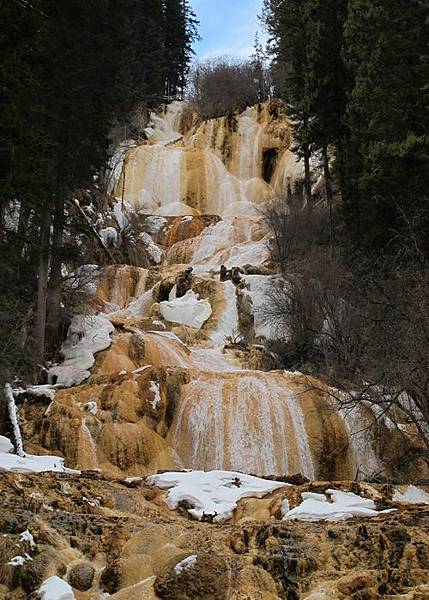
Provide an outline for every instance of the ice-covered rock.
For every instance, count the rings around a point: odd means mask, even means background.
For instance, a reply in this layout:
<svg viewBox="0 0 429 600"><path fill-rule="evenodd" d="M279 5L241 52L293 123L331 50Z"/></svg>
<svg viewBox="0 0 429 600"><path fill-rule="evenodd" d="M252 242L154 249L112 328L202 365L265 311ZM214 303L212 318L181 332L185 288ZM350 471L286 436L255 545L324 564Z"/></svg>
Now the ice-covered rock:
<svg viewBox="0 0 429 600"><path fill-rule="evenodd" d="M327 489L325 494L306 492L302 493L303 503L285 513L283 517L284 520L296 520L313 522L318 521L342 521L354 517L373 517L388 513L396 509L390 509L377 511L373 500L361 497L351 492L347 492L331 489ZM326 497L330 495L330 500Z"/></svg>
<svg viewBox="0 0 429 600"><path fill-rule="evenodd" d="M221 522L230 518L240 499L250 497L260 498L288 484L286 484L267 480L238 472L213 470L208 472L200 471L178 472L169 472L147 478L147 482L162 489L169 490L166 499L167 504L172 509L176 509L181 501L186 501L193 507L187 511L194 519L201 520L207 516L215 522Z"/></svg>
<svg viewBox="0 0 429 600"><path fill-rule="evenodd" d="M71 587L67 582L57 576L52 576L43 582L42 586L39 588L38 593L41 600L75 600L75 596Z"/></svg>
<svg viewBox="0 0 429 600"><path fill-rule="evenodd" d="M429 494L425 491L413 485L409 485L403 492L396 490L393 497L393 500L404 503L421 504L429 504Z"/></svg>
<svg viewBox="0 0 429 600"><path fill-rule="evenodd" d="M171 301L165 301L160 303L160 311L164 319L167 321L184 325L197 329L201 329L204 324L210 317L212 313L212 309L208 299L199 300L198 296L193 290L189 290L183 297L175 299Z"/></svg>
<svg viewBox="0 0 429 600"><path fill-rule="evenodd" d="M61 350L65 360L62 364L51 368L49 371L48 376L50 383L55 383L67 387L78 385L87 379L90 375L89 369L92 367L95 361L94 355L98 352L103 350L109 347L111 343L110 334L115 330L112 324L103 314L93 316L79 315L73 317L66 340L63 344Z"/></svg>
<svg viewBox="0 0 429 600"><path fill-rule="evenodd" d="M35 473L48 471L65 472L64 459L54 456L39 456L27 454L20 456L11 453L14 448L9 439L0 435L0 472L4 471L8 471L20 473ZM27 533L25 531L22 535Z"/></svg>

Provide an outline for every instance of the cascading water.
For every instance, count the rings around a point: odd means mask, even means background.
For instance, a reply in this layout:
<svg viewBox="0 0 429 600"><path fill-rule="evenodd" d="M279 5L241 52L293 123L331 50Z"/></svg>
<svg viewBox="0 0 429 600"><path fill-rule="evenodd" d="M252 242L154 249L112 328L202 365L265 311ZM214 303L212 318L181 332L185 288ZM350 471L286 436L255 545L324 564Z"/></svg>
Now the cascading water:
<svg viewBox="0 0 429 600"><path fill-rule="evenodd" d="M300 472L313 479L315 471L302 413L295 396L286 379L277 374L273 376L268 373L250 371L236 373L202 373L185 388L182 400L171 431L171 443L185 465L203 469L219 469L223 468L267 475Z"/></svg>
<svg viewBox="0 0 429 600"><path fill-rule="evenodd" d="M239 298L252 298L254 308L264 302L263 292L272 275L249 275L243 279L248 291L239 290L232 281L219 281L219 266L260 268L269 258L267 234L258 208L273 194L283 192L302 176L302 167L290 150L291 140L289 124L276 103L250 108L233 119L221 118L194 125L188 130L183 126L185 105L175 102L161 115L152 115L152 124L146 131L148 140L128 150L123 169L116 186L117 206L155 218L185 215L176 231L202 214L218 216L193 234L170 242L157 271L167 277L183 270L183 264L190 264L206 299L211 303L212 315L199 331L140 331L137 336L144 347L145 364L186 372L189 376L177 396L166 439L177 467L211 469L230 469L264 475L301 473L312 479L321 475L351 477L358 463L365 462L365 468L374 467L375 460L368 446L364 457L359 439L353 446L353 418L341 414L322 394L309 400L302 377L276 371L268 372L247 368L234 351L223 347L239 338L242 316ZM115 303L119 308L108 317L138 324L139 319L150 319L156 303L157 288L143 285L152 278L145 272L140 277L136 292L125 307L120 291L113 286ZM264 156L266 151L275 158L270 184L264 180ZM254 339L270 335L270 330L253 318ZM343 455L338 456L337 447L343 448ZM327 452L333 439L336 445Z"/></svg>

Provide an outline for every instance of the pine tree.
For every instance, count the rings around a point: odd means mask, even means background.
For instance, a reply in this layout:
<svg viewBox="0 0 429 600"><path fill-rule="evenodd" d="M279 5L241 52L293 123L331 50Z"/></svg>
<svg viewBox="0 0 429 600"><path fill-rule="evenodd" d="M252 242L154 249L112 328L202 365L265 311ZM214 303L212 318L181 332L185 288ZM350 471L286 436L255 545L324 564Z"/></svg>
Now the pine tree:
<svg viewBox="0 0 429 600"><path fill-rule="evenodd" d="M346 26L344 55L351 80L345 122L349 130L345 161L347 179L343 194L348 222L359 238L379 249L391 240L403 217L412 220L417 210L426 209L426 199L429 180L429 162L427 94L428 57L427 52L427 5L419 0L399 0L393 3L386 0L350 0Z"/></svg>
<svg viewBox="0 0 429 600"><path fill-rule="evenodd" d="M178 96L182 97L186 87L190 64L193 54L192 43L199 38L197 33L198 22L195 15L190 6L188 0L165 0L165 58L167 66L166 89L166 94L168 98Z"/></svg>
<svg viewBox="0 0 429 600"><path fill-rule="evenodd" d="M294 150L298 157L304 160L304 193L306 204L310 207L311 193L310 161L313 151L314 141L311 133L312 111L312 97L310 93L308 75L308 24L305 19L305 12L302 7L306 0L264 0L264 19L272 38L271 52L274 58L275 85L278 93L285 101L292 120L294 131Z"/></svg>
<svg viewBox="0 0 429 600"><path fill-rule="evenodd" d="M23 310L33 326L34 345L26 344L30 355L32 346L40 363L45 358L45 338L51 349L58 341L58 317L62 288L61 266L71 249L65 247L64 232L74 227L67 207L75 194L93 187L94 178L107 164L110 131L114 124L127 121L138 106L155 107L163 101L169 64L165 49L165 5L163 0L95 0L89 3L83 0L34 0L30 3L11 0L1 3L0 66L2 77L0 127L0 152L6 163L0 182L0 234L2 243L0 260L10 265L2 282L0 310L4 315L18 292L23 300ZM176 5L181 7L185 32L176 42L181 51L181 63L174 66L174 77L184 87L190 59L191 44L195 35L195 20L186 2L177 0ZM5 208L15 202L19 211L15 230L4 227ZM4 340L16 325L13 320L0 333ZM33 298L38 295L37 311L33 312Z"/></svg>

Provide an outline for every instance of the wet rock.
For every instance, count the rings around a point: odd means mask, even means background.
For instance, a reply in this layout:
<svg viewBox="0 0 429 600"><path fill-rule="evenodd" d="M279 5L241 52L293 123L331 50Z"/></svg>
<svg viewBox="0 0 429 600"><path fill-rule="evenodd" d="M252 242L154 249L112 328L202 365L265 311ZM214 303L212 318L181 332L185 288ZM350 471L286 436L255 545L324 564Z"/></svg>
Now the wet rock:
<svg viewBox="0 0 429 600"><path fill-rule="evenodd" d="M112 594L116 593L120 589L121 585L121 569L120 565L118 561L115 561L106 566L101 575L100 582L100 586L103 591Z"/></svg>
<svg viewBox="0 0 429 600"><path fill-rule="evenodd" d="M176 297L178 298L183 297L192 287L193 277L192 273L194 268L190 267L177 275L176 280Z"/></svg>
<svg viewBox="0 0 429 600"><path fill-rule="evenodd" d="M164 600L226 600L229 596L229 591L231 583L231 570L226 560L217 556L205 554L197 554L195 562L191 560L187 565L186 560L172 563L155 579L154 588L157 595Z"/></svg>
<svg viewBox="0 0 429 600"><path fill-rule="evenodd" d="M92 586L94 578L95 570L93 566L88 563L80 563L73 566L69 574L69 582L72 587L80 591L85 591L89 590Z"/></svg>
<svg viewBox="0 0 429 600"><path fill-rule="evenodd" d="M241 281L242 270L238 267L232 267L231 270L231 279L234 284L238 285Z"/></svg>

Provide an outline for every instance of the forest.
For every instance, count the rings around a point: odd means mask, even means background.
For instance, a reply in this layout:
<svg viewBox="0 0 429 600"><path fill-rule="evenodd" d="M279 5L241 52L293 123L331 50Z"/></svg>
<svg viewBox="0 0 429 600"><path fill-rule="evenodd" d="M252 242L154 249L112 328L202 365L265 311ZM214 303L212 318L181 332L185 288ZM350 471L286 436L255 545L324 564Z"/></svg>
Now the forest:
<svg viewBox="0 0 429 600"><path fill-rule="evenodd" d="M282 273L293 269L296 277L287 295L276 289L266 317L278 325L280 338L286 339L285 330L297 332L278 350L284 365L328 374L340 380L369 377L369 365L387 383L399 372L423 385L422 398L427 396L421 375L428 369L426 350L429 339L427 300L429 220L427 193L429 181L428 84L429 59L427 50L428 0L376 0L265 0L260 18L270 37L266 50L256 38L254 54L247 60L224 57L193 65L192 43L198 39L198 22L187 0L97 0L91 3L44 0L2 0L1 53L2 80L0 128L1 177L0 182L0 261L2 272L0 287L0 361L3 378L30 371L38 378L46 360L54 359L73 310L73 294L64 294L64 262L78 266L87 262L86 247L94 241L94 232L79 210L79 202L101 206L107 195L108 160L117 145L143 129L151 109L186 95L202 119L237 113L272 96L281 98L292 121L295 153L305 166L305 180L285 198L275 198L264 214L273 233L272 260ZM331 323L328 348L320 343L320 330ZM73 232L84 237L84 244L73 243Z"/></svg>
<svg viewBox="0 0 429 600"><path fill-rule="evenodd" d="M271 38L272 76L277 94L283 98L293 121L295 149L306 165L303 187L292 191L287 202L275 200L265 214L273 234L272 257L285 278L270 290L263 317L277 328L279 341L272 348L281 359L278 365L320 375L333 386L335 397L347 406L365 400L377 407L379 416L398 407L415 420L410 397L423 415L420 432L427 446L429 442L425 423L429 422L429 303L429 213L428 196L429 174L429 114L428 1L420 0L390 2L385 0L265 0L263 17ZM321 175L317 182L311 177L315 162Z"/></svg>
<svg viewBox="0 0 429 600"><path fill-rule="evenodd" d="M89 200L103 195L109 157L117 143L132 136L137 123L145 120L150 109L183 95L193 54L192 45L197 36L197 20L187 0L76 0L1 0L0 5L0 69L1 75L0 158L0 370L6 378L22 372L39 377L46 357L52 357L61 341L69 307L62 303L64 277L60 266L67 260L77 266L82 263L83 246L77 247L69 234L80 232L86 240L94 235L74 205L76 200Z"/></svg>

